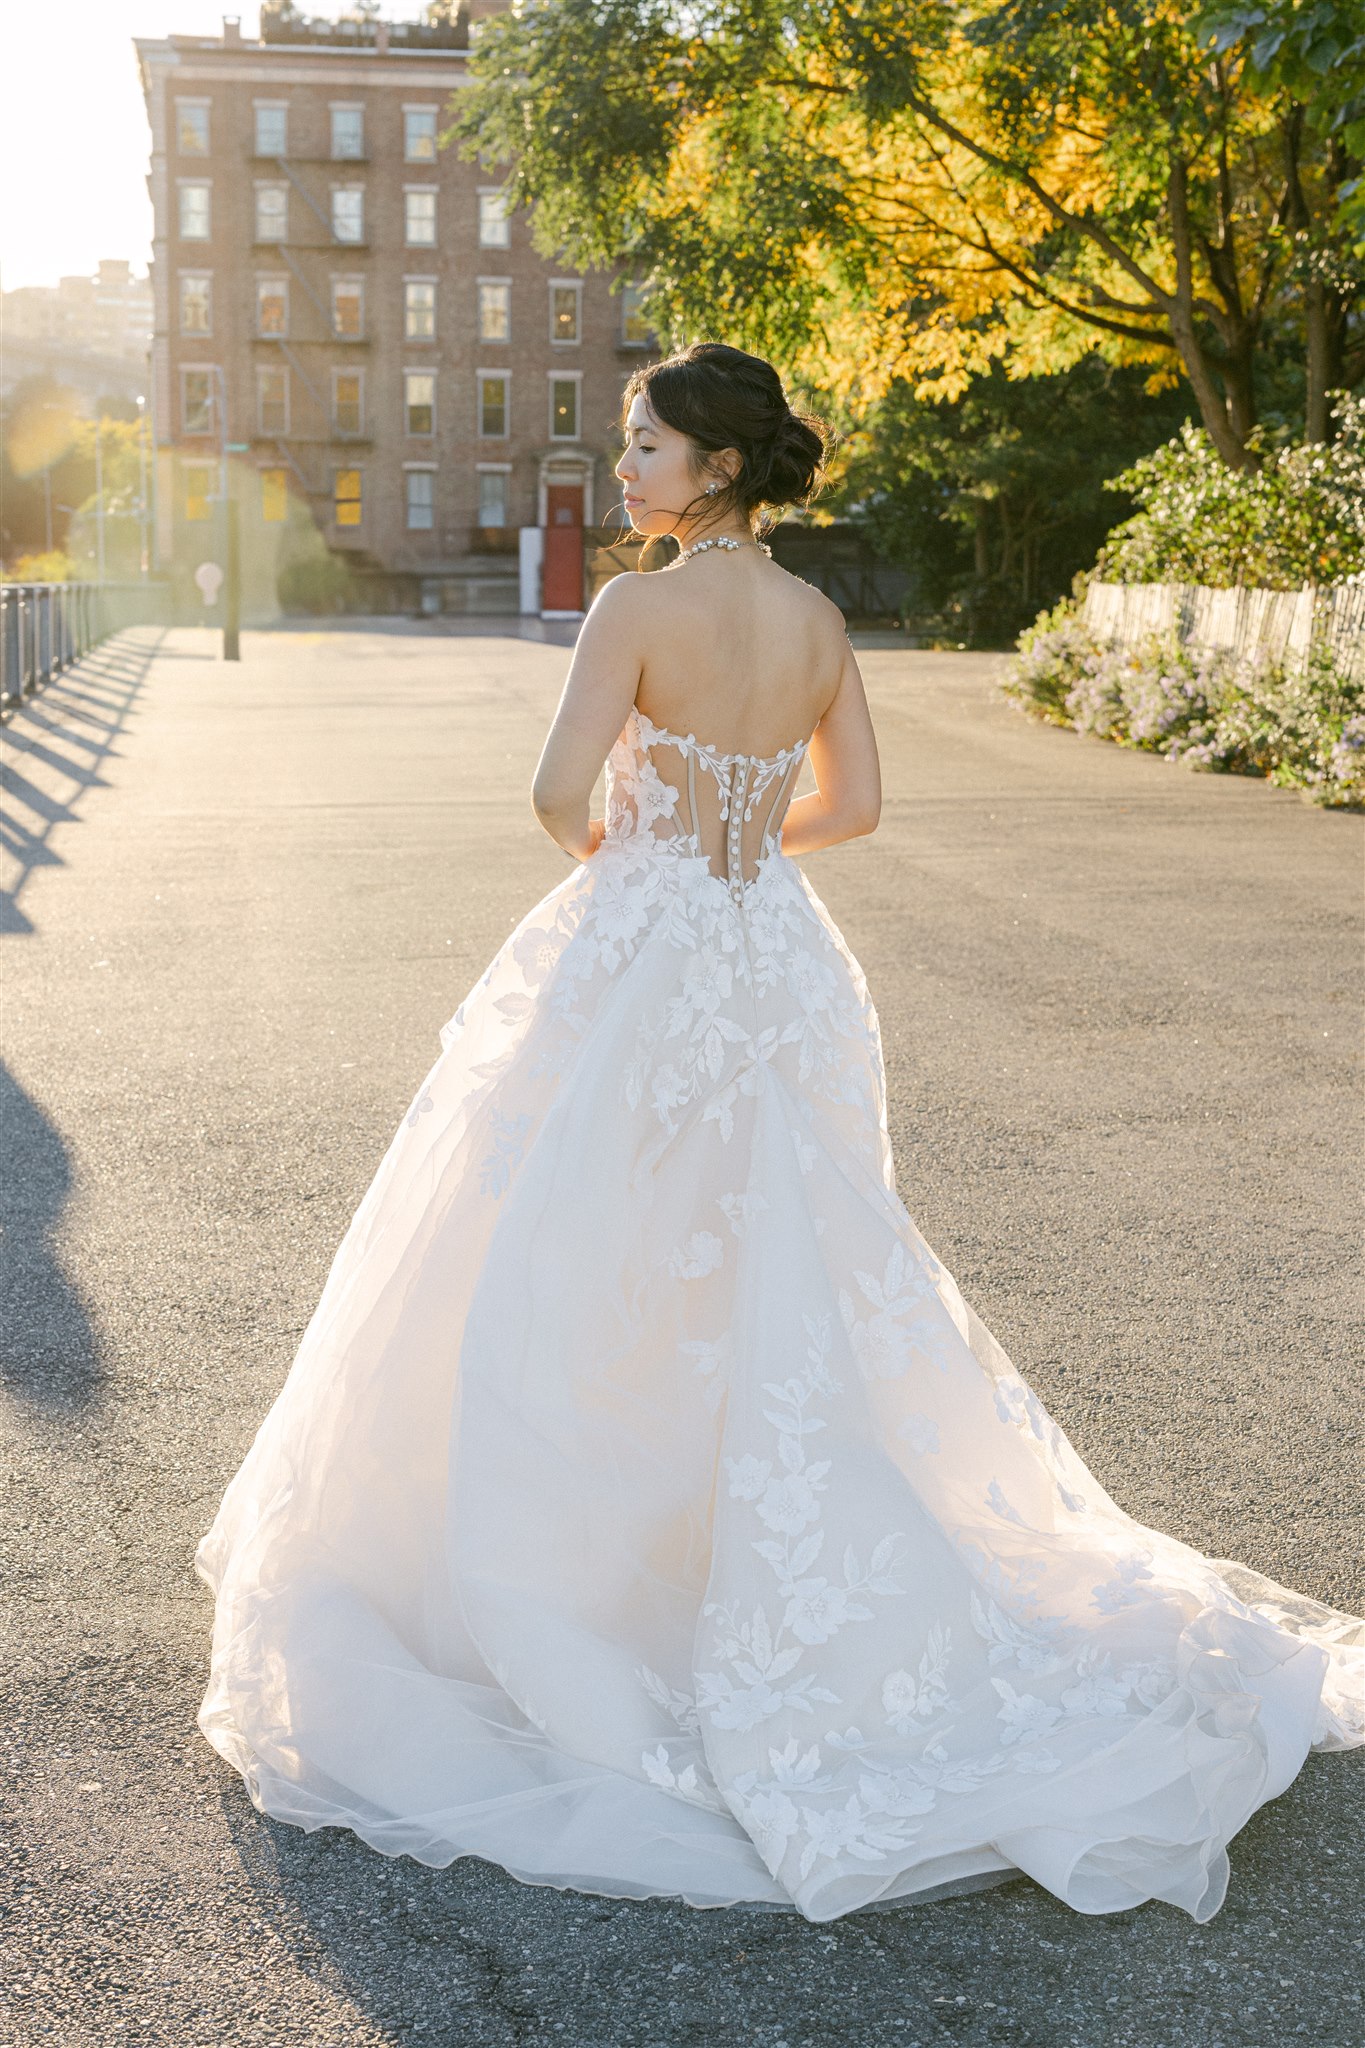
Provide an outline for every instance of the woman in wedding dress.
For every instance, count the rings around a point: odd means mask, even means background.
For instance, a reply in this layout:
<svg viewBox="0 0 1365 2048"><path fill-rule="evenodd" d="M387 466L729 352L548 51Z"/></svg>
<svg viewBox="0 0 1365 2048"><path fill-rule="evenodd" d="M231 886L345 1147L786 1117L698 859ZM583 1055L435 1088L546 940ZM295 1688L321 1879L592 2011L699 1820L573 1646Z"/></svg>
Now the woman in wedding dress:
<svg viewBox="0 0 1365 2048"><path fill-rule="evenodd" d="M666 571L611 580L589 610L536 775L532 803L574 867L519 923L459 1006L342 1242L291 1370L195 1557L216 1598L211 1676L198 1723L264 1812L304 1828L346 1826L379 1851L441 1865L473 1853L528 1881L609 1895L796 1910L812 1921L1029 1875L1081 1913L1165 1900L1206 1922L1225 1898L1229 1840L1321 1750L1362 1743L1360 1622L1136 1522L1111 1499L963 1297L896 1194L877 1016L863 974L795 857L874 829L880 798L877 752L858 667L834 605L768 559L761 520L815 488L825 448L765 361L716 343L641 368L627 386L620 476L632 526L682 543ZM606 759L605 818L589 822L589 796ZM817 788L792 796L807 759Z"/></svg>

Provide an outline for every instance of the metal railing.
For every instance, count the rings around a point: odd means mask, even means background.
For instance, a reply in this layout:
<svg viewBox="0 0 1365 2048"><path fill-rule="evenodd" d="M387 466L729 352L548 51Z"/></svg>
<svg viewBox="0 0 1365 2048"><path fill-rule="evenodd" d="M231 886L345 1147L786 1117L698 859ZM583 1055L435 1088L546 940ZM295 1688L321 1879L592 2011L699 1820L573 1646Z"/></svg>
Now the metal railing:
<svg viewBox="0 0 1365 2048"><path fill-rule="evenodd" d="M0 718L7 717L110 634L132 624L157 623L164 615L164 590L158 585L74 581L58 583L0 582Z"/></svg>

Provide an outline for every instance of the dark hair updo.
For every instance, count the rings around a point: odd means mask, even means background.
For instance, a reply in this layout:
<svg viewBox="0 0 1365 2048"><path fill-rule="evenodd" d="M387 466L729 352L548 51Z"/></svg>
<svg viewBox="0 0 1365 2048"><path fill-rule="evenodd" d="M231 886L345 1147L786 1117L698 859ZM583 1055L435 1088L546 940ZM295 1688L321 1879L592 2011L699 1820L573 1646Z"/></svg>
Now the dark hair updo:
<svg viewBox="0 0 1365 2048"><path fill-rule="evenodd" d="M697 342L663 360L638 367L625 386L620 419L624 431L633 399L642 394L654 416L695 443L690 463L699 480L708 468L706 456L724 449L735 448L743 459L737 476L718 491L699 493L677 516L686 518L702 507L722 516L736 511L760 538L779 522L757 517L761 508L808 503L823 483L832 436L814 415L792 410L775 367L764 359L720 342ZM711 468L712 480L724 473Z"/></svg>

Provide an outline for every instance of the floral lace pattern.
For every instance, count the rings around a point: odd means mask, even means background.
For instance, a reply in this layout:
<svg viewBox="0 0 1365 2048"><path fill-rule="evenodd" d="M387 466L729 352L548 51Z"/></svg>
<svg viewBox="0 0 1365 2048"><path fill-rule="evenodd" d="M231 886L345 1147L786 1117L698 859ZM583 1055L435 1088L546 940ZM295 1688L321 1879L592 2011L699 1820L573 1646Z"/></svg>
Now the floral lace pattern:
<svg viewBox="0 0 1365 2048"><path fill-rule="evenodd" d="M1230 1840L1264 1792L1274 1755L1361 1741L1355 1622L1135 1522L1112 1500L970 1306L899 1200L891 1158L879 1022L860 966L799 867L773 839L741 886L717 874L682 825L679 780L656 765L663 729L633 713L609 757L603 841L522 918L459 1005L343 1243L292 1370L199 1552L218 1597L213 1676L200 1723L270 1811L309 1827L335 1820L433 1864L474 1852L535 1880L717 1904L752 1897L822 1919L956 1877L1018 1867L1089 1912L1161 1896L1206 1919L1220 1902ZM734 806L783 783L760 763L707 750Z"/></svg>

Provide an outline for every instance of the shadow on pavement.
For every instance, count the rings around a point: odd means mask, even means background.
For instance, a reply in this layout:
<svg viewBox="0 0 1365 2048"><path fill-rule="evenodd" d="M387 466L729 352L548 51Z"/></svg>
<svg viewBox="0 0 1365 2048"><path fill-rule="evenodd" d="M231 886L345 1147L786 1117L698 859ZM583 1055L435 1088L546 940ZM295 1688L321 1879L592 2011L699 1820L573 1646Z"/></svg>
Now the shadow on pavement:
<svg viewBox="0 0 1365 2048"><path fill-rule="evenodd" d="M77 805L88 790L105 784L103 770L130 715L164 634L143 630L116 634L24 706L4 731L4 757L0 764L0 854L6 862L5 886L0 887L0 934L29 934L35 929L17 900L34 869L65 864L50 841L57 825L78 821Z"/></svg>
<svg viewBox="0 0 1365 2048"><path fill-rule="evenodd" d="M30 1406L55 1415L85 1406L97 1396L104 1377L96 1337L80 1295L69 1279L51 1239L71 1190L72 1176L66 1145L54 1126L4 1066L0 1064L0 1154L6 1163L0 1181L0 1333L0 1383Z"/></svg>

